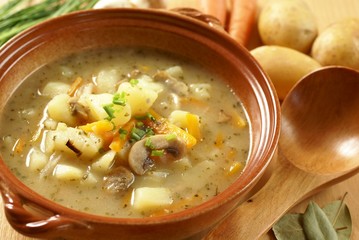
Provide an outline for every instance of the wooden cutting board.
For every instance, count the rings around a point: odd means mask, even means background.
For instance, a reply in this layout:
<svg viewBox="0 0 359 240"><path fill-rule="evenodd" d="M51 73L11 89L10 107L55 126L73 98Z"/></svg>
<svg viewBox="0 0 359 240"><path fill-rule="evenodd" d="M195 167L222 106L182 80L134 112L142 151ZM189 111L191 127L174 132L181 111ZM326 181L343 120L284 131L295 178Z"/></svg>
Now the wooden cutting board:
<svg viewBox="0 0 359 240"><path fill-rule="evenodd" d="M359 239L359 175L356 175L348 180L321 192L304 201L292 209L291 212L304 212L305 209L309 201L312 200L316 202L320 205L324 205L334 200L341 199L344 194L348 191L348 195L345 201L349 207L352 216L353 228L352 240ZM307 2L317 17L319 29L321 31L330 24L341 19L349 17L359 17L359 0L303 0ZM12 229L6 220L2 207L3 208L2 200L0 198L0 239L15 240L27 240L34 239L22 236ZM200 0L185 0L186 6L200 6ZM274 239L273 234L269 233L260 239L265 240ZM269 169L275 167L275 160ZM258 2L264 2L267 0L258 0ZM268 171L266 175L271 175ZM184 1L176 1L180 3ZM5 1L0 0L0 3ZM176 0L169 0L172 2ZM256 38L252 40L255 42Z"/></svg>

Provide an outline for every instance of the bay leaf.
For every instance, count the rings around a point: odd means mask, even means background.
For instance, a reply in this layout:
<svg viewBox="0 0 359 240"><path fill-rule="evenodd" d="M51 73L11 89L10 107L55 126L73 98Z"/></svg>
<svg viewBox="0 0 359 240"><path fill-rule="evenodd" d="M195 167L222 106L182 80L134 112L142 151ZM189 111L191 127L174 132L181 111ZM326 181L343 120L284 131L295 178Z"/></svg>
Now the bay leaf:
<svg viewBox="0 0 359 240"><path fill-rule="evenodd" d="M352 232L352 221L349 209L347 205L341 200L339 200L330 203L323 207L323 210L328 217L328 218L336 230L338 237L339 240L349 240Z"/></svg>
<svg viewBox="0 0 359 240"><path fill-rule="evenodd" d="M272 228L272 229L277 240L306 240L306 238L301 224L302 218L302 214L286 214L276 222Z"/></svg>
<svg viewBox="0 0 359 240"><path fill-rule="evenodd" d="M304 232L308 240L338 240L338 237L336 232L332 224L325 213L324 212L315 202L311 201L308 205L307 209L303 215L303 226Z"/></svg>

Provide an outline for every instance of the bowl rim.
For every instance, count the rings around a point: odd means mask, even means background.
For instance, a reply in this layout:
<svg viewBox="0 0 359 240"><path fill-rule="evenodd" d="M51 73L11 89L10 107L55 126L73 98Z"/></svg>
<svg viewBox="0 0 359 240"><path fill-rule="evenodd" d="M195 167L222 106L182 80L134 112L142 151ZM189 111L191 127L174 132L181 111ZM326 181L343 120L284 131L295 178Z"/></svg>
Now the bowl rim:
<svg viewBox="0 0 359 240"><path fill-rule="evenodd" d="M75 12L44 21L28 29L12 38L0 48L0 60L2 54L11 51L15 50L17 44L22 43L26 44L28 39L34 34L36 34L44 28L50 27L56 23L62 22L80 21L84 19L96 19L101 15L114 17L115 14L137 17L154 21L153 15L155 15L163 21L169 18L176 20L176 24L194 29L200 29L223 40L233 48L241 52L246 58L250 59L257 72L264 79L263 83L269 95L268 101L272 106L267 106L262 102L260 107L263 114L273 113L272 119L263 119L263 124L271 127L263 130L266 134L262 133L262 136L268 136L268 132L270 136L262 139L260 144L268 149L260 155L264 164L254 169L255 177L238 191L238 186L234 186L238 181L239 178L223 191L216 196L201 204L182 211L161 216L138 218L126 218L97 215L76 210L66 207L42 196L21 182L10 170L0 156L0 179L3 179L5 183L10 184L10 191L19 196L26 201L36 198L36 203L45 208L57 213L74 218L95 222L106 222L106 223L139 225L144 224L159 224L177 221L182 221L202 214L220 206L246 191L252 185L257 182L269 164L270 160L273 156L279 140L280 118L280 110L279 101L274 89L274 86L267 75L256 60L250 55L249 51L239 44L226 33L217 30L205 23L174 12L154 9L122 9L95 9ZM2 195L6 191L2 189ZM4 65L1 63L0 68ZM272 121L271 125L268 124Z"/></svg>

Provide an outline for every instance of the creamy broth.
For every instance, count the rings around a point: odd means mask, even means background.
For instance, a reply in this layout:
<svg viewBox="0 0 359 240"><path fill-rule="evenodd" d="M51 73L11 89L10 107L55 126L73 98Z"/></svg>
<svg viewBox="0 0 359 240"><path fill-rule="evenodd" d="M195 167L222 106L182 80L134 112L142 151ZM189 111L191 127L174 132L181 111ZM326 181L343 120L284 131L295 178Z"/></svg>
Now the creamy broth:
<svg viewBox="0 0 359 240"><path fill-rule="evenodd" d="M28 77L13 95L7 105L1 120L1 151L2 157L13 173L28 186L43 196L67 207L94 214L115 217L135 217L156 216L177 212L198 205L220 193L238 178L246 164L250 138L249 128L245 112L239 100L230 89L214 75L201 67L184 59L153 50L145 49L103 49L74 55L42 67ZM130 155L135 157L136 153L130 153L141 139L146 139L145 146L138 146L146 149L147 162L141 163L139 171L128 160ZM83 134L97 146L76 146L78 140L71 139L70 130L78 134ZM136 109L130 101L126 90L135 88L146 96L145 102L138 103L140 96L135 97ZM120 171L125 171L130 180L118 183L115 176ZM164 141L172 146L166 147L153 147L158 135ZM68 137L62 147L59 142L63 132ZM69 105L65 111L59 95L67 99L65 103ZM109 95L114 103L101 105ZM94 104L99 102L101 109L86 104ZM67 109L71 109L71 116L65 117ZM110 121L112 128L103 130ZM104 112L108 114L105 118L100 115ZM141 131L137 135L135 130ZM121 108L121 112L115 109Z"/></svg>

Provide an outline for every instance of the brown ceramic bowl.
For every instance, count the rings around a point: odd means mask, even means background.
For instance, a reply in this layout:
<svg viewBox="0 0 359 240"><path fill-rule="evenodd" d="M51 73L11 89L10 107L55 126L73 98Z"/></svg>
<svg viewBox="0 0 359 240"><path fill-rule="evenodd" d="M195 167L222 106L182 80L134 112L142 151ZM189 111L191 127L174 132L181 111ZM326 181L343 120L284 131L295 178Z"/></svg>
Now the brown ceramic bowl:
<svg viewBox="0 0 359 240"><path fill-rule="evenodd" d="M6 216L13 228L24 235L42 238L94 239L184 239L205 232L223 218L241 202L263 173L275 151L279 133L279 103L271 83L258 64L251 56L247 50L239 45L225 33L195 19L168 11L123 9L112 10L108 9L75 13L48 21L38 25L12 39L0 49L0 114L2 114L4 106L15 89L31 72L48 62L85 49L120 46L125 47L142 46L160 49L186 57L212 70L226 81L240 98L248 114L251 134L250 152L247 165L241 176L227 189L206 203L178 213L158 217L130 219L96 216L66 208L42 197L27 187L11 173L2 160L0 160L0 188L4 203Z"/></svg>

